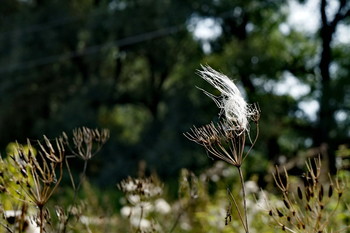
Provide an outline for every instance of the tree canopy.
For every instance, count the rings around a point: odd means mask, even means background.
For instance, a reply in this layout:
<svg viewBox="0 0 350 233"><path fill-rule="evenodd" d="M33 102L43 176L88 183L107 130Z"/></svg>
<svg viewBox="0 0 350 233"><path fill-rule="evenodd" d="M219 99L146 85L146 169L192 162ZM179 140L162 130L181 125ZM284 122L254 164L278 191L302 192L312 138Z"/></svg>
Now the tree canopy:
<svg viewBox="0 0 350 233"><path fill-rule="evenodd" d="M349 25L350 5L347 1L339 0L335 14L327 14L329 1L320 0L319 11L321 16L319 31L314 35L288 25L287 19L293 9L289 7L291 1L224 0L220 1L160 0L105 0L47 1L33 0L21 1L3 0L0 12L0 142L3 151L9 142L40 138L44 134L50 137L83 125L91 127L105 127L111 129L111 139L102 154L89 169L101 183L108 182L107 176L122 177L131 172L137 171L139 161L144 160L150 169L169 177L177 173L182 166L198 170L208 162L202 150L186 140L182 133L193 125L218 120L212 117L218 114L215 104L194 86L211 88L195 74L202 64L208 64L233 78L250 103L258 102L262 111L260 135L252 157L266 161L277 162L281 156L290 158L302 155L309 147L318 147L327 144L331 171L335 170L335 152L339 145L348 143L349 135L349 58L349 45L333 41L337 25ZM207 18L219 33L210 39L197 38L194 32ZM293 96L291 90L281 92L278 87L293 79L307 91ZM312 101L318 103L319 110L313 118L305 112ZM263 167L251 165L258 173ZM280 30L287 25L289 30Z"/></svg>

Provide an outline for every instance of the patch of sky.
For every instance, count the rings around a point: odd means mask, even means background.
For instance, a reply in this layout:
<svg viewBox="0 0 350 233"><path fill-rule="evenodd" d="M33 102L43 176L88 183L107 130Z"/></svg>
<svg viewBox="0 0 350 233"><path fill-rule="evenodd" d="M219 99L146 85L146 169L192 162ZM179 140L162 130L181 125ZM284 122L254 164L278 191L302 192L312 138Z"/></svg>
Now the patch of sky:
<svg viewBox="0 0 350 233"><path fill-rule="evenodd" d="M193 16L189 21L188 25L187 27L190 32L192 32L194 39L200 42L202 46L203 51L206 53L210 53L211 49L210 42L215 40L216 39L222 34L222 30L219 19L214 18L210 17L205 17Z"/></svg>

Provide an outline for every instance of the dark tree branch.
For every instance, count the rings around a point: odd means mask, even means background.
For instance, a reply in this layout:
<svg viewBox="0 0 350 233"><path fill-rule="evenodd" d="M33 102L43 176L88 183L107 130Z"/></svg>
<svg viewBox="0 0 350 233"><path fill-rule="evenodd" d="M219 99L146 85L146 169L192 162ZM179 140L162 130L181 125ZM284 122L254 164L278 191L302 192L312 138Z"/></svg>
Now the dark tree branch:
<svg viewBox="0 0 350 233"><path fill-rule="evenodd" d="M345 13L342 13L346 4L346 0L341 0L340 3L338 10L333 20L330 24L331 30L332 28L332 33L334 33L337 26L339 22L349 16L350 16L350 9L347 9Z"/></svg>
<svg viewBox="0 0 350 233"><path fill-rule="evenodd" d="M326 12L327 1L325 0L321 0L321 16L322 24L324 25L328 25L328 21L327 17Z"/></svg>

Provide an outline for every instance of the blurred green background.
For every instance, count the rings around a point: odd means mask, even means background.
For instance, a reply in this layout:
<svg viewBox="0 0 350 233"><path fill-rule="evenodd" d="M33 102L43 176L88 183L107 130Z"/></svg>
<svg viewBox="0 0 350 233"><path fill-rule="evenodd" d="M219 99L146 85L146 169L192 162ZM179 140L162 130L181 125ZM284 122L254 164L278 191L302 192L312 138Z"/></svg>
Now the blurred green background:
<svg viewBox="0 0 350 233"><path fill-rule="evenodd" d="M282 163L286 160L297 162L303 158L321 152L329 162L329 167L334 173L336 166L335 152L339 146L349 143L350 79L349 38L339 39L349 34L350 2L346 1L228 0L159 0L2 0L0 8L0 146L3 155L7 145L11 142L42 138L43 134L53 137L81 126L111 129L111 138L102 151L89 165L88 172L89 179L100 185L113 185L127 175L136 175L140 161L146 161L148 171L156 171L163 180L176 180L182 167L197 171L212 165L202 148L188 141L183 135L193 125L199 126L218 119L218 109L211 99L206 97L196 86L219 94L195 74L202 64L207 64L231 77L250 103L258 102L262 111L259 140L247 162L250 168L247 173L264 174L269 163ZM291 17L300 18L305 10L313 15L300 24L293 23ZM315 24L313 29L307 28L306 24Z"/></svg>

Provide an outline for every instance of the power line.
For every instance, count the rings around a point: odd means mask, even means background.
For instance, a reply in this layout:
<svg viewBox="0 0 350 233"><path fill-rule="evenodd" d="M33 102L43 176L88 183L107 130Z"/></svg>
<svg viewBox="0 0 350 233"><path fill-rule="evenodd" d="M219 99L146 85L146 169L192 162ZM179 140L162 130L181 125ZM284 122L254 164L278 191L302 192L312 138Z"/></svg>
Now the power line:
<svg viewBox="0 0 350 233"><path fill-rule="evenodd" d="M12 36L20 34L30 34L36 32L46 31L53 28L67 24L69 24L79 19L79 17L75 16L66 16L68 17L64 17L53 20L45 23L40 24L34 24L24 27L20 27L16 29L10 31L6 31L0 32L0 39L5 39ZM90 13L87 17L102 15L110 12L108 11L104 11L102 12L98 12Z"/></svg>
<svg viewBox="0 0 350 233"><path fill-rule="evenodd" d="M185 24L180 24L182 25L173 26L152 31L128 37L114 41L98 45L91 46L86 48L82 51L74 51L67 53L48 56L29 61L16 64L11 64L6 67L0 67L0 74L9 73L19 70L24 70L33 68L38 66L45 65L56 62L62 60L67 60L75 57L98 53L101 49L116 46L122 46L131 45L143 42L149 40L168 35L176 33L182 29L185 29ZM33 25L28 28L24 29L17 29L12 31L6 33L18 33L23 32L27 33L36 32L43 30L47 30L57 26L66 24L76 19L76 17L71 16L51 21L45 24L41 24ZM228 11L221 13L218 17L226 18L232 16L232 11L228 9ZM96 13L89 15L95 15L104 14L109 11L104 11Z"/></svg>
<svg viewBox="0 0 350 233"><path fill-rule="evenodd" d="M76 57L80 56L84 56L96 53L100 51L101 49L116 46L120 47L123 46L131 45L158 38L172 34L174 34L185 28L183 24L179 25L165 28L128 37L114 41L98 45L88 47L82 51L73 51L68 53L49 56L30 61L12 65L8 67L0 67L0 74L13 72L19 70L24 70L33 68L38 66L50 64L58 61L67 60Z"/></svg>

